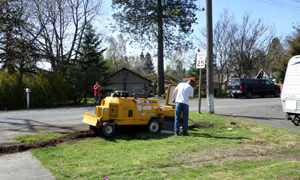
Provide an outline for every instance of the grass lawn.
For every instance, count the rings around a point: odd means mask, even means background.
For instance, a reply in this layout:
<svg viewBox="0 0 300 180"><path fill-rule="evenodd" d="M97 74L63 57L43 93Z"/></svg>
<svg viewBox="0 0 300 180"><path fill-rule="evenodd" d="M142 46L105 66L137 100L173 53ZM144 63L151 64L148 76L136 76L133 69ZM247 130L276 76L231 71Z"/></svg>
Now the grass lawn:
<svg viewBox="0 0 300 180"><path fill-rule="evenodd" d="M191 120L188 125L197 124L189 128L190 136L179 136L157 133L147 133L139 134L135 137L129 134L125 134L119 135L111 139L107 139L99 137L70 143L65 143L55 147L31 150L34 156L41 161L44 166L58 179L101 179L108 178L112 180L121 179L171 179L278 179L299 179L300 175L300 156L299 133L274 128L220 116L205 114L190 113ZM138 138L139 136L148 137L148 138Z"/></svg>

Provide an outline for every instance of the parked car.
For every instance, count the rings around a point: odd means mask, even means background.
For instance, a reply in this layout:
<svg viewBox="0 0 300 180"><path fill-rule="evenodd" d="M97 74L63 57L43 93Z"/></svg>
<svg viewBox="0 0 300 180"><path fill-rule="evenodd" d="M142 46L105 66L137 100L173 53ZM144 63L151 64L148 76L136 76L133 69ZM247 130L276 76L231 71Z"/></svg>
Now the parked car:
<svg viewBox="0 0 300 180"><path fill-rule="evenodd" d="M241 78L230 78L227 84L227 88L226 92L231 94L234 98L238 98L240 96L246 96L246 98L252 98L253 95L259 95L263 98L266 95L274 95L274 97L279 97L280 95L280 86L274 84L272 81L264 79L259 79Z"/></svg>

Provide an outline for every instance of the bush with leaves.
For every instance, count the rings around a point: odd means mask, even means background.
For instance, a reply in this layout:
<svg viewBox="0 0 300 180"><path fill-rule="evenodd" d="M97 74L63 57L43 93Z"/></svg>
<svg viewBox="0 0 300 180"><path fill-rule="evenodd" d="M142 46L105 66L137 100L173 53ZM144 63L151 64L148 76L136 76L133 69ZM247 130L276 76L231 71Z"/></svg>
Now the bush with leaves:
<svg viewBox="0 0 300 180"><path fill-rule="evenodd" d="M19 73L12 74L4 73L0 73L0 85L1 83L0 92L0 109L24 109L27 107L26 98L26 94L25 89L28 88L31 90L30 97L30 107L33 108L49 107L58 105L62 103L67 99L68 91L66 82L62 75L57 73L42 71L34 75L24 75L21 82L19 78Z"/></svg>

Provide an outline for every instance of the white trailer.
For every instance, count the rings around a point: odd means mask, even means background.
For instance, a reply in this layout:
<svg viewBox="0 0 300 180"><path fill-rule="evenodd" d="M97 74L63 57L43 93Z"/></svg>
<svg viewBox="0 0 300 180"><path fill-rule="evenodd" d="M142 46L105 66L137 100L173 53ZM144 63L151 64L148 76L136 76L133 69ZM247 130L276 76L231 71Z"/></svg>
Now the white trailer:
<svg viewBox="0 0 300 180"><path fill-rule="evenodd" d="M283 112L286 112L287 118L292 120L292 121L295 125L299 125L300 121L300 69L300 55L296 55L291 58L288 63L286 71L285 77L281 94L281 97ZM291 116L295 116L292 119Z"/></svg>

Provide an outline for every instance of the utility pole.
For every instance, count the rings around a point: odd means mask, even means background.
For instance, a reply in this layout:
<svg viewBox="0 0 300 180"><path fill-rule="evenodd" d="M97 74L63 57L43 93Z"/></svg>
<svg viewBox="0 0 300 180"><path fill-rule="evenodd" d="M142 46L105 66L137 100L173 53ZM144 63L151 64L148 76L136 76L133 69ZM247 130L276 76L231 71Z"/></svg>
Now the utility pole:
<svg viewBox="0 0 300 180"><path fill-rule="evenodd" d="M212 23L212 0L206 0L206 19L207 39L207 58L208 62L207 65L207 75L206 73L207 79L207 84L206 91L208 111L211 114L215 113L214 112L214 101L213 82L213 42Z"/></svg>

